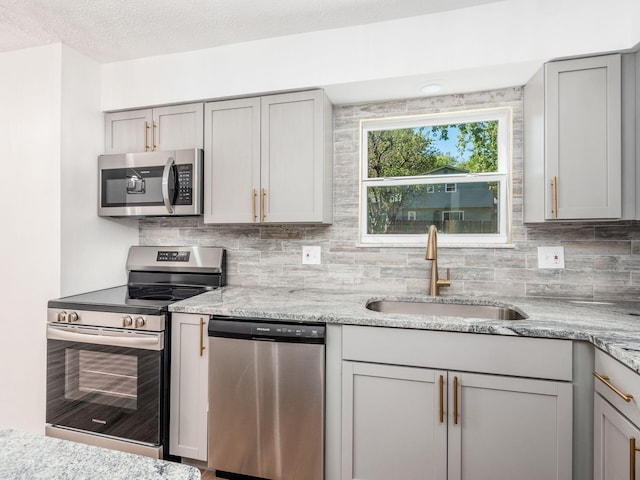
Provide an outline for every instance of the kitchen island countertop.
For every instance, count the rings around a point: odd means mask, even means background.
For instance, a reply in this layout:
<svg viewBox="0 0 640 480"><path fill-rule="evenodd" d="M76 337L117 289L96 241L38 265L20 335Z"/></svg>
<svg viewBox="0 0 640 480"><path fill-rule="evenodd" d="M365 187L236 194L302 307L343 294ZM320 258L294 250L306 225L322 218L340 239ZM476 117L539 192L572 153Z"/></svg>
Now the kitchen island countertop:
<svg viewBox="0 0 640 480"><path fill-rule="evenodd" d="M201 478L199 470L195 467L107 449L11 429L0 428L0 479L5 480L95 480L99 479L120 480L196 480Z"/></svg>
<svg viewBox="0 0 640 480"><path fill-rule="evenodd" d="M594 302L579 300L551 298L495 298L442 296L438 297L402 295L386 295L306 289L261 287L241 287L232 285L199 295L171 305L170 310L175 312L275 319L290 321L361 325L487 334L510 335L588 341L618 360L636 372L640 374L640 302ZM458 302L476 305L505 305L525 313L527 318L523 320L493 320L433 315L394 314L371 311L365 307L368 302L382 299L454 303Z"/></svg>

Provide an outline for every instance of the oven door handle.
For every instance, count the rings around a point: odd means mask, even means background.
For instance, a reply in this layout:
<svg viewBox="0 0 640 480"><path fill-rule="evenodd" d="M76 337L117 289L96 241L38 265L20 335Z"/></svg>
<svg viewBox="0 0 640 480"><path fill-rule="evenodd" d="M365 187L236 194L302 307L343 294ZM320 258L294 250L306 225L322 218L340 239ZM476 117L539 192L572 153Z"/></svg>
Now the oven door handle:
<svg viewBox="0 0 640 480"><path fill-rule="evenodd" d="M162 185L161 183L163 200L166 208L169 214L174 214L174 208L169 197L169 179L172 167L174 166L175 162L174 158L170 157L167 161L164 167L162 178Z"/></svg>
<svg viewBox="0 0 640 480"><path fill-rule="evenodd" d="M106 335L102 334L87 334L69 331L52 326L48 326L47 331L47 339L86 343L121 347L125 347L159 351L163 349L163 345L161 341L162 335L150 336L138 336L134 337Z"/></svg>

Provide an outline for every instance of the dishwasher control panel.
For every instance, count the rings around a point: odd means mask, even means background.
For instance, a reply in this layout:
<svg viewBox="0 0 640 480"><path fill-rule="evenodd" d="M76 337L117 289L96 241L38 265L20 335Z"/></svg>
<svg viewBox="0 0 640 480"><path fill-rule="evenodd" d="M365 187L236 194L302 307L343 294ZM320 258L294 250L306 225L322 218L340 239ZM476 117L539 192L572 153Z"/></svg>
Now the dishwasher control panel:
<svg viewBox="0 0 640 480"><path fill-rule="evenodd" d="M275 323L272 319L262 321L258 319L223 317L219 317L215 316L210 319L208 326L208 336L215 337L280 341L311 343L324 343L325 333L325 326L320 324Z"/></svg>

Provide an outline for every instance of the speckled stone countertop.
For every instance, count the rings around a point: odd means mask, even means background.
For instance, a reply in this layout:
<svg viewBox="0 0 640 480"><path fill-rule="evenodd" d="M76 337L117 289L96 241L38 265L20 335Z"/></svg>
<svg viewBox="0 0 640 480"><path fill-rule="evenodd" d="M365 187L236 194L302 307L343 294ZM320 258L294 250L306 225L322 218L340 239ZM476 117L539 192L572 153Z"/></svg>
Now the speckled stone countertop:
<svg viewBox="0 0 640 480"><path fill-rule="evenodd" d="M0 480L96 480L100 479L121 480L197 480L201 478L199 470L195 467L102 448L0 427Z"/></svg>
<svg viewBox="0 0 640 480"><path fill-rule="evenodd" d="M493 298L467 297L389 296L319 290L227 286L174 304L169 309L174 312L223 315L285 320L289 321L378 326L487 334L512 335L588 341L640 374L640 302L587 302L561 299L537 298ZM365 307L368 302L382 299L422 301L449 303L460 302L475 305L506 305L526 314L527 318L523 320L493 320L431 315L392 314L370 311Z"/></svg>

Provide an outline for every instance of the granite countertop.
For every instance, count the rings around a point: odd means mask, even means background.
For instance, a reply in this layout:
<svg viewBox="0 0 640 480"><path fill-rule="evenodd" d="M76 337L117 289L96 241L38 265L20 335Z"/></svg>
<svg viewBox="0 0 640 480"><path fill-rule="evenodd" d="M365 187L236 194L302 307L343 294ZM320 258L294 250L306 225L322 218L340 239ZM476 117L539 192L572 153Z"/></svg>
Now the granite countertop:
<svg viewBox="0 0 640 480"><path fill-rule="evenodd" d="M201 478L199 470L195 467L122 452L5 428L0 428L0 479L5 480L96 480L100 479L119 480L196 480Z"/></svg>
<svg viewBox="0 0 640 480"><path fill-rule="evenodd" d="M223 315L333 324L343 324L377 326L488 334L509 335L588 341L640 374L640 302L589 302L563 299L541 298L494 298L441 296L436 298L425 296L393 296L307 289L226 286L220 289L205 293L171 305L170 310L174 312ZM371 311L366 308L367 302L381 299L394 300L430 301L448 303L460 302L475 305L505 305L525 313L528 317L523 320L497 320L475 319L433 315L416 315L383 313Z"/></svg>

